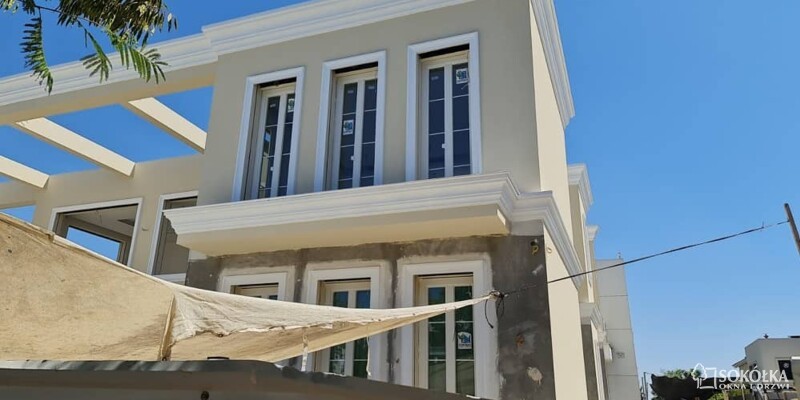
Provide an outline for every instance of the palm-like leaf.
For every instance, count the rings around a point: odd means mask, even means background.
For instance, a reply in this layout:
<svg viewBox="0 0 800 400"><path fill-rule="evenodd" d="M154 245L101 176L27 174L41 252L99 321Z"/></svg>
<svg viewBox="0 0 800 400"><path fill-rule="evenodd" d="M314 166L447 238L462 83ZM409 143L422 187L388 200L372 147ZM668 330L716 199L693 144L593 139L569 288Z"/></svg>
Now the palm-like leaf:
<svg viewBox="0 0 800 400"><path fill-rule="evenodd" d="M38 81L40 85L44 84L47 91L51 92L53 84L53 77L46 60L43 43L43 25L41 17L38 16L31 19L31 21L25 25L24 35L22 43L22 50L25 56L25 66L31 70Z"/></svg>

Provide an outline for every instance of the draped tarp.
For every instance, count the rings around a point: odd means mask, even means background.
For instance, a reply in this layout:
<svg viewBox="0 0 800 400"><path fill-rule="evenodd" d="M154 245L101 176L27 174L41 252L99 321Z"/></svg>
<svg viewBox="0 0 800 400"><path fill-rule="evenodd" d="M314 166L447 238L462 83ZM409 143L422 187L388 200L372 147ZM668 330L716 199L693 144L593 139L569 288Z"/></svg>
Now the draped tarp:
<svg viewBox="0 0 800 400"><path fill-rule="evenodd" d="M274 362L383 332L453 310L488 300L490 296L454 303L399 309L350 309L310 305L246 297L191 288L166 282L121 265L82 248L47 231L0 213L0 356L1 360L198 360L213 356Z"/></svg>

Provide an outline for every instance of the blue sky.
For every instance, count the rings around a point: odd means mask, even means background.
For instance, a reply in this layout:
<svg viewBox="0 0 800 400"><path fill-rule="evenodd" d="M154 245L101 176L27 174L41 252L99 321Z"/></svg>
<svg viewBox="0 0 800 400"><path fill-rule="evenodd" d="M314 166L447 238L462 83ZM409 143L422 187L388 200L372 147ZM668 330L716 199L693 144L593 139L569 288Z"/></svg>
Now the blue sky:
<svg viewBox="0 0 800 400"><path fill-rule="evenodd" d="M776 0L757 4L743 0L680 0L669 2L630 0L556 0L577 114L567 129L568 161L588 163L595 199L589 221L601 226L597 246L598 257L613 258L619 253L630 258L784 219L782 204L790 201L800 215L800 133L800 78L800 23L800 1ZM800 279L800 260L785 225L762 233L641 263L628 269L628 281L640 372L693 366L698 362L724 369L742 357L744 346L765 333L778 337L800 333L796 314L797 283ZM136 161L188 154L193 151L119 107L106 107L52 118ZM87 163L6 127L0 127L0 153L52 174L93 168ZM180 23L180 31L160 36L164 39L196 33L204 25L297 1L229 2L218 8L197 7L192 1L170 1ZM0 31L1 76L23 72L23 62L17 48L23 18L5 15ZM86 53L81 34L51 27L44 34L51 63L73 61ZM159 98L203 128L207 126L211 92L209 88ZM13 211L29 219L30 209Z"/></svg>

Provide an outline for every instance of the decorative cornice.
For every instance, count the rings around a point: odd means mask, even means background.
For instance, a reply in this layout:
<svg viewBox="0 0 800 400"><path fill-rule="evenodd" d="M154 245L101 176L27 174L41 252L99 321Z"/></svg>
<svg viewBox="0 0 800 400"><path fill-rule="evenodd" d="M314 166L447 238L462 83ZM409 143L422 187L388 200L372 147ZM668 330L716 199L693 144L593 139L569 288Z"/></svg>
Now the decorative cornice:
<svg viewBox="0 0 800 400"><path fill-rule="evenodd" d="M277 43L363 25L468 2L475 0L372 0L368 2L361 0L316 0L248 16L203 27L203 32L209 39L214 50L221 55L255 48Z"/></svg>
<svg viewBox="0 0 800 400"><path fill-rule="evenodd" d="M190 67L213 63L217 61L217 56L212 50L207 38L201 34L193 35L152 45L161 53L163 60L169 64L165 69L165 73ZM59 65L51 68L54 78L57 82L51 94L54 95L92 88L111 83L139 79L139 75L131 69L118 68L109 75L108 81L101 83L98 77L89 75L82 63L78 61ZM43 88L27 73L23 73L0 80L0 106L31 100L47 96ZM120 58L118 53L109 55L114 66L120 65Z"/></svg>
<svg viewBox="0 0 800 400"><path fill-rule="evenodd" d="M593 241L595 240L600 228L598 225L587 225L586 228L587 233L587 237L589 241Z"/></svg>
<svg viewBox="0 0 800 400"><path fill-rule="evenodd" d="M540 35L554 90L563 126L566 127L575 113L567 69L553 0L530 0Z"/></svg>
<svg viewBox="0 0 800 400"><path fill-rule="evenodd" d="M579 308L580 306L581 323L587 324L591 322L600 333L603 333L605 330L605 323L600 310L596 302L588 302L586 303L580 303Z"/></svg>
<svg viewBox="0 0 800 400"><path fill-rule="evenodd" d="M416 181L353 189L311 193L278 198L262 199L169 210L164 211L178 235L213 234L222 234L226 231L267 228L352 218L366 218L424 211L432 211L485 206L495 206L512 225L516 222L531 221L542 221L569 273L576 274L581 272L580 263L565 225L561 218L552 192L519 193L508 172ZM578 288L583 281L583 277L577 277L572 280Z"/></svg>
<svg viewBox="0 0 800 400"><path fill-rule="evenodd" d="M585 164L575 164L569 166L568 169L569 184L571 185L578 186L581 199L584 207L584 211L587 212L593 203L593 196L587 168Z"/></svg>

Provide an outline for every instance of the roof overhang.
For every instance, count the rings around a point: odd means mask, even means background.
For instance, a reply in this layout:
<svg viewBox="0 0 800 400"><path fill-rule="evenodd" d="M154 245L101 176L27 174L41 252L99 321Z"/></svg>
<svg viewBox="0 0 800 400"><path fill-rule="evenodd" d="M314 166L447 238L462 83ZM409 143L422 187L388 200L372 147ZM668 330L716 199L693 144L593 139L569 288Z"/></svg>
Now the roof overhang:
<svg viewBox="0 0 800 400"><path fill-rule="evenodd" d="M169 210L164 211L178 235L178 244L208 256L217 256L309 248L348 246L369 243L401 242L419 240L476 236L509 235L515 222L541 221L549 233L570 274L580 273L580 264L551 192L520 193L507 173L488 174L415 181L362 188L304 194L286 197L235 202ZM576 285L581 284L583 277L573 278Z"/></svg>

